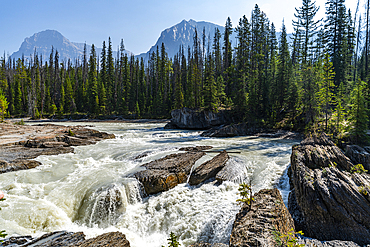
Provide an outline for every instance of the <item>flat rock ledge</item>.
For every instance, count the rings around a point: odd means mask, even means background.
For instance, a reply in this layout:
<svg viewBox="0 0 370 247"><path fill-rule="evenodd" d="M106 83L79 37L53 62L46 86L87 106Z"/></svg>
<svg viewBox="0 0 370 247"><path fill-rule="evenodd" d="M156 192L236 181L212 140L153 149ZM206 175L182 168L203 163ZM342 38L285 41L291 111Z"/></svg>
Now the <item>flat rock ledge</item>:
<svg viewBox="0 0 370 247"><path fill-rule="evenodd" d="M1 246L9 246L16 247L20 246L24 247L27 246L50 247L74 246L75 247L130 247L130 244L126 237L123 233L119 232L111 232L100 235L94 238L89 239L85 240L85 234L81 232L75 232L77 233L62 231L53 232L45 234L40 237L35 239L30 236L12 237L5 239L0 245Z"/></svg>
<svg viewBox="0 0 370 247"><path fill-rule="evenodd" d="M253 135L254 136L271 138L288 139L302 139L301 134L295 132L284 130L274 130L268 129L252 126L246 123L240 123L234 124L224 125L218 126L205 131L200 135L203 137L226 137L245 136L249 136Z"/></svg>
<svg viewBox="0 0 370 247"><path fill-rule="evenodd" d="M193 109L185 107L180 109L176 109L171 112L171 121L164 127L167 129L195 129L202 130L207 129L224 124L232 122L232 118L233 118L229 112L225 110L222 110L216 113L209 110L205 110Z"/></svg>
<svg viewBox="0 0 370 247"><path fill-rule="evenodd" d="M225 165L229 158L229 156L225 150L210 160L204 163L199 166L191 173L189 181L189 185L197 185L211 178L216 177L216 176L225 166Z"/></svg>
<svg viewBox="0 0 370 247"><path fill-rule="evenodd" d="M362 246L370 243L370 175L365 173L362 174L349 172L353 164L349 158L323 133L319 136L313 136L302 141L300 145L293 146L291 158L291 168L290 177L292 190L289 196L289 200L288 204L289 210L293 217L295 224L297 230L302 230L306 236L323 241L337 240L348 241L352 241Z"/></svg>
<svg viewBox="0 0 370 247"><path fill-rule="evenodd" d="M222 173L222 178L233 177L233 174L227 176L227 172L232 169L225 169L229 156L225 150L221 152L210 160L207 161L197 167L192 172L192 168L198 160L206 154L203 150L206 150L212 148L211 146L197 146L195 147L191 147L181 148L180 150L188 152L168 155L163 158L147 163L141 166L144 170L137 172L133 175L142 185L147 195L156 194L170 189L181 183L185 183L189 178L189 185L197 185L204 182L209 179L214 178L220 173ZM218 181L221 182L228 179L222 179Z"/></svg>
<svg viewBox="0 0 370 247"><path fill-rule="evenodd" d="M214 244L206 243L196 243L188 246L189 247L228 247L228 245L220 243L212 243Z"/></svg>
<svg viewBox="0 0 370 247"><path fill-rule="evenodd" d="M64 126L48 124L30 125L18 125L2 123L0 125L0 174L3 173L34 168L42 164L41 163L33 160L31 160L41 155L54 155L74 152L72 146L90 145L102 140L116 138L113 134L98 131L80 126Z"/></svg>
<svg viewBox="0 0 370 247"><path fill-rule="evenodd" d="M166 191L174 187L178 184L186 182L188 175L190 172L192 167L198 159L199 159L206 154L200 151L198 152L190 152L174 154L168 155L163 158L156 160L141 166L147 170L140 171L134 174L134 177L143 185L145 192L149 195L156 194L160 192Z"/></svg>
<svg viewBox="0 0 370 247"><path fill-rule="evenodd" d="M272 231L278 231L285 234L295 226L292 218L284 204L282 197L278 189L274 189L263 189L254 195L255 202L254 200L250 209L245 203L237 215L232 230L230 240L230 247L259 246L269 247L276 246L275 240Z"/></svg>

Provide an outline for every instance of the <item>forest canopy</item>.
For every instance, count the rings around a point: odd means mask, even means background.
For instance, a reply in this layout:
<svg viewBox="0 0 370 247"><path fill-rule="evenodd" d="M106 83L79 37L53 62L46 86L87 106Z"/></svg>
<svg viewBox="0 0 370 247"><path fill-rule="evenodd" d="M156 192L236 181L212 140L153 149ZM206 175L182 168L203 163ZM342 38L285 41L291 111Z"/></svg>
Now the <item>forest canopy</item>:
<svg viewBox="0 0 370 247"><path fill-rule="evenodd" d="M150 56L148 61L127 56L122 40L116 59L113 55L111 39L103 42L102 53L97 55L94 44L88 54L85 46L83 57L75 60L60 61L58 51L53 49L48 58L38 57L37 49L30 60L0 58L0 99L6 101L7 109L2 112L9 117L18 117L29 116L33 118L39 118L43 116L64 115L80 113L96 116L120 115L133 118L168 118L171 110L186 107L217 111L221 109L228 109L236 112L241 120L256 124L302 130L322 129L336 136L348 131L356 142L362 140L368 127L369 81L369 5L364 19L356 10L354 15L347 9L343 0L328 0L326 4L326 17L322 20L317 20L316 16L318 8L313 0L303 0L301 6L296 9L292 38L289 40L284 22L280 24L278 35L275 24L270 22L265 13L256 5L249 18L242 16L234 28L231 21L227 17L224 34L217 29L213 37L209 37L204 30L195 30L192 47L179 47L179 51L173 58L169 58L163 43ZM233 45L230 39L232 32L236 32L237 42Z"/></svg>

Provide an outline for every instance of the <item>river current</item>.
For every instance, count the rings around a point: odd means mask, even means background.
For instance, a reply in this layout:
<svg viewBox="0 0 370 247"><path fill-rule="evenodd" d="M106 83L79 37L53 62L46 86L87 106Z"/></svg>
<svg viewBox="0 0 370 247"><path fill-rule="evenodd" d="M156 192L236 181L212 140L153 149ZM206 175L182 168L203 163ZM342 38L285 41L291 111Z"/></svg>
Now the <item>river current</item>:
<svg viewBox="0 0 370 247"><path fill-rule="evenodd" d="M0 190L4 191L7 200L0 202L0 230L5 229L9 236L26 235L39 236L44 233L58 230L83 231L89 238L111 231L120 231L124 233L132 246L137 247L167 245L167 239L171 231L178 236L183 247L198 241L213 243L228 243L233 223L240 206L236 202L239 182L252 180L252 186L254 193L264 188L277 187L281 192L286 204L289 191L289 183L287 173L292 146L297 141L268 138L246 137L224 138L210 138L200 137L200 131L164 130L164 124L134 123L63 123L63 125L90 125L97 130L115 134L117 138L102 141L94 145L75 147L75 153L50 156L41 156L37 158L43 165L34 169L0 174ZM216 150L236 151L241 153L231 153L229 162L234 164L234 172L238 175L234 180L218 184L212 181L196 186L181 184L166 192L146 197L142 194L139 184L131 175L138 170L140 165L179 151L179 148L197 145L211 145ZM208 153L195 164L196 166L212 158L216 153ZM135 160L139 155L144 157Z"/></svg>

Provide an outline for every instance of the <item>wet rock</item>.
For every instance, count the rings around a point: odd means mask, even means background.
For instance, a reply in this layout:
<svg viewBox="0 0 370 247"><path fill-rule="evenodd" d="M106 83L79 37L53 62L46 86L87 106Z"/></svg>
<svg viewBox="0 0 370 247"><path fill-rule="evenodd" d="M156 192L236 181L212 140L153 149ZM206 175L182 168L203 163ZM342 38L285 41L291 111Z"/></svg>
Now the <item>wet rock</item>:
<svg viewBox="0 0 370 247"><path fill-rule="evenodd" d="M71 232L61 231L54 232L45 234L38 238L34 239L29 236L25 236L6 239L0 246L10 246L14 247L21 246L27 246L50 247L74 246L75 246L84 241L85 237L84 233L80 232L75 233Z"/></svg>
<svg viewBox="0 0 370 247"><path fill-rule="evenodd" d="M230 181L234 182L238 182L243 181L243 180L246 176L245 169L245 164L243 163L236 163L233 159L229 159L226 163L224 167L217 173L215 179L219 182Z"/></svg>
<svg viewBox="0 0 370 247"><path fill-rule="evenodd" d="M284 203L279 190L275 188L276 189L265 189L260 191L254 195L255 201L254 201L250 210L248 205L244 205L236 216L236 217L231 234L230 241L230 247L249 246L276 246L276 244L272 232L275 230L285 234L293 228L294 230L294 223Z"/></svg>
<svg viewBox="0 0 370 247"><path fill-rule="evenodd" d="M190 152L201 151L210 149L214 148L211 146L197 146L193 147L183 147L178 150L181 151L186 151Z"/></svg>
<svg viewBox="0 0 370 247"><path fill-rule="evenodd" d="M313 239L300 236L298 239L298 244L304 244L304 246L311 247L361 247L361 246L351 241L342 241L338 240L328 241L320 241L316 239Z"/></svg>
<svg viewBox="0 0 370 247"><path fill-rule="evenodd" d="M348 172L353 165L347 156L345 156L342 151L331 142L324 133L320 136L315 136L305 140L299 145L293 147L291 158L291 173L290 178L293 185L292 195L289 196L289 209L293 216L298 230L302 230L306 236L321 240L335 240L352 241L358 244L362 245L370 243L370 206L369 199L364 194L370 186L370 175L366 174L351 174Z"/></svg>
<svg viewBox="0 0 370 247"><path fill-rule="evenodd" d="M18 246L23 245L33 240L31 236L16 236L18 237L14 237L6 238L1 244L0 242L0 246Z"/></svg>
<svg viewBox="0 0 370 247"><path fill-rule="evenodd" d="M42 155L53 155L73 152L72 146L88 145L93 144L104 139L116 138L114 135L78 126L64 126L48 124L32 125L15 125L2 123L0 126L0 159L8 163L0 163L0 173L8 172L33 168L41 164L30 160Z"/></svg>
<svg viewBox="0 0 370 247"><path fill-rule="evenodd" d="M173 110L171 113L171 122L166 125L165 128L169 128L176 129L174 128L187 129L209 129L209 128L231 122L230 119L225 111L220 111L216 113L206 110L201 110L203 111L188 108L184 107L184 108Z"/></svg>
<svg viewBox="0 0 370 247"><path fill-rule="evenodd" d="M190 176L189 183L191 185L197 185L205 181L206 180L216 176L219 171L224 167L229 158L229 157L226 151L225 150L221 152L221 153L214 157L210 160L204 163L199 166L192 172Z"/></svg>
<svg viewBox="0 0 370 247"><path fill-rule="evenodd" d="M40 165L42 165L40 162L32 160L23 160L12 163L9 163L5 161L0 161L0 174L3 173L16 171L20 170L24 170L34 168Z"/></svg>
<svg viewBox="0 0 370 247"><path fill-rule="evenodd" d="M119 232L109 232L96 237L91 239L86 240L75 246L78 247L130 247L130 244L126 237L123 233Z"/></svg>
<svg viewBox="0 0 370 247"><path fill-rule="evenodd" d="M228 247L228 245L219 243L212 243L214 244L206 243L196 243L188 246L189 247Z"/></svg>
<svg viewBox="0 0 370 247"><path fill-rule="evenodd" d="M206 154L203 152L188 152L186 153L172 154L146 164L142 165L147 170L139 171L133 175L141 182L144 187L145 191L148 195L154 194L168 190L176 186L177 184L185 182L190 171L192 167L198 159L199 159Z"/></svg>
<svg viewBox="0 0 370 247"><path fill-rule="evenodd" d="M45 234L38 238L34 239L30 236L11 237L5 240L0 246L24 247L28 246L49 247L62 247L66 246L83 247L130 247L130 244L125 235L120 232L111 232L100 235L94 238L88 239L86 241L84 233L80 232L75 233L71 232L61 231L54 232Z"/></svg>
<svg viewBox="0 0 370 247"><path fill-rule="evenodd" d="M242 123L238 124L232 124L224 126L222 126L212 129L205 131L201 134L201 136L206 137L232 137L237 136L252 135L258 133L262 131L262 129L257 127L251 126L245 123Z"/></svg>
<svg viewBox="0 0 370 247"><path fill-rule="evenodd" d="M367 147L363 148L357 145L347 145L345 149L345 153L347 157L348 156L354 164L362 164L365 170L366 170L370 171L370 147Z"/></svg>
<svg viewBox="0 0 370 247"><path fill-rule="evenodd" d="M291 160L293 159L296 163L302 162L306 166L311 169L322 168L332 166L336 166L341 169L348 171L350 171L353 164L349 158L331 141L325 133L324 133L319 136L321 137L313 136L315 137L310 137L302 141L300 145L293 146Z"/></svg>

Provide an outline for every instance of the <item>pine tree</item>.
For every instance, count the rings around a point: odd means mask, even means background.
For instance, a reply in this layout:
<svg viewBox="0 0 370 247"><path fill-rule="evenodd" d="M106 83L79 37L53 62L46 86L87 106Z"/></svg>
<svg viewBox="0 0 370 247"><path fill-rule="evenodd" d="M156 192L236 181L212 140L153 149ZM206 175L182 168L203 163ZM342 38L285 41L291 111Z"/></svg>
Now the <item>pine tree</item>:
<svg viewBox="0 0 370 247"><path fill-rule="evenodd" d="M225 24L224 36L223 49L223 71L224 75L223 75L226 85L226 91L227 95L231 95L231 78L230 80L231 74L231 70L230 68L232 64L232 48L231 44L230 37L233 31L232 25L230 17L228 17Z"/></svg>
<svg viewBox="0 0 370 247"><path fill-rule="evenodd" d="M239 111L243 112L247 111L247 79L249 75L249 71L250 67L249 60L251 36L250 25L245 15L239 20L239 24L236 29L238 41L238 45L236 48L237 56L236 63L237 79L235 83L233 97L234 95L234 102Z"/></svg>
<svg viewBox="0 0 370 247"><path fill-rule="evenodd" d="M364 94L364 90L367 85L362 81L358 80L354 89L352 93L351 102L351 109L349 114L350 128L350 132L352 140L356 143L365 143L367 140L367 135L366 135L368 120L368 116Z"/></svg>
<svg viewBox="0 0 370 247"><path fill-rule="evenodd" d="M0 90L0 111L1 121L3 121L6 114L7 114L8 104L9 104L6 98L1 89Z"/></svg>
<svg viewBox="0 0 370 247"><path fill-rule="evenodd" d="M111 39L109 36L108 43L108 47L106 63L107 74L107 78L106 84L104 84L106 92L106 95L108 103L108 112L110 112L113 110L111 109L116 103L117 98L116 91L115 82L114 80L115 76L115 72L113 54Z"/></svg>
<svg viewBox="0 0 370 247"><path fill-rule="evenodd" d="M296 29L296 32L302 32L302 38L300 41L302 61L305 65L307 63L309 58L312 54L313 44L313 38L317 30L317 26L321 20L315 21L314 18L320 8L315 6L315 1L311 3L311 0L302 0L302 5L299 9L295 8L296 12L294 15L297 19L296 21L293 21L293 25Z"/></svg>
<svg viewBox="0 0 370 247"><path fill-rule="evenodd" d="M334 79L334 83L337 87L342 81L345 82L346 72L346 64L351 61L346 61L348 49L348 45L347 20L346 8L343 0L328 0L326 4L326 14L327 16L325 22L325 34L324 39L326 44L326 48L331 58L331 61L333 64L335 75Z"/></svg>
<svg viewBox="0 0 370 247"><path fill-rule="evenodd" d="M213 58L211 54L209 54L205 64L206 68L205 69L205 76L204 97L204 103L205 109L216 111L217 107L217 91L215 77L214 67L214 63Z"/></svg>
<svg viewBox="0 0 370 247"><path fill-rule="evenodd" d="M92 45L90 53L90 56L88 64L89 65L88 80L88 97L89 109L91 113L98 114L99 112L99 98L98 94L97 67L97 61L95 47L96 46Z"/></svg>
<svg viewBox="0 0 370 247"><path fill-rule="evenodd" d="M323 61L323 65L322 74L320 79L318 82L317 100L318 102L318 110L324 113L325 117L325 131L327 131L328 127L328 117L331 111L331 106L335 103L334 98L334 88L335 90L334 80L335 74L332 61L331 63L330 60L329 55L327 52Z"/></svg>
<svg viewBox="0 0 370 247"><path fill-rule="evenodd" d="M290 86L290 82L292 74L291 62L290 57L289 48L287 40L287 36L286 29L284 23L283 23L280 37L278 57L277 65L276 86L273 94L276 99L275 105L277 113L280 113L285 106L286 101L288 97L288 90ZM287 110L292 110L291 108Z"/></svg>
<svg viewBox="0 0 370 247"><path fill-rule="evenodd" d="M74 98L73 94L73 90L70 78L68 74L67 73L65 80L65 90L64 88L65 94L65 106L64 108L66 113L73 113L75 110Z"/></svg>

